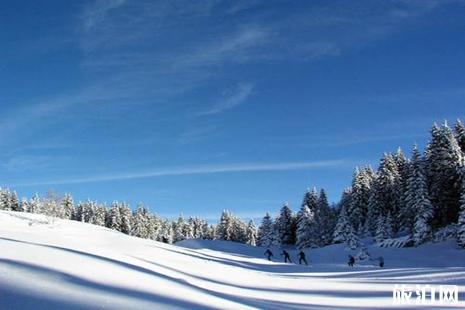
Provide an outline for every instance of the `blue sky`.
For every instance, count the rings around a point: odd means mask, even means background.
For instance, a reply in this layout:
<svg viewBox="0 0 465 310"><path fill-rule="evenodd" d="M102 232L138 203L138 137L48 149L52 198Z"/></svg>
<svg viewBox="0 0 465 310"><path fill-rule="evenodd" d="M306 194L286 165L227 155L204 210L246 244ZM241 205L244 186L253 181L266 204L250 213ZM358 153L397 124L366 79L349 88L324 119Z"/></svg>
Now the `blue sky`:
<svg viewBox="0 0 465 310"><path fill-rule="evenodd" d="M123 199L133 205L142 200L153 212L170 218L180 213L216 218L224 207L245 218L262 216L265 211L275 212L287 200L296 211L307 187L325 187L332 202L338 200L343 189L349 184L354 166L364 164L376 165L383 151L395 151L399 145L408 151L414 143L425 145L431 123L465 117L465 1L176 1L3 1L0 5L0 105L0 166L1 184L27 196L53 189L60 193L71 192L77 201L89 198L104 202Z"/></svg>

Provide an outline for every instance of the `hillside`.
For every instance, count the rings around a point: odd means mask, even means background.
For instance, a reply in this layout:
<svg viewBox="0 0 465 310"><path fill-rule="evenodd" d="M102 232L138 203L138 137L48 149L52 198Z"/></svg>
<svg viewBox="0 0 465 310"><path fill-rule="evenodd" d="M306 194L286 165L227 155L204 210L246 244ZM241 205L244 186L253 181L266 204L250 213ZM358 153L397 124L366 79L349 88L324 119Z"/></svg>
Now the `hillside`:
<svg viewBox="0 0 465 310"><path fill-rule="evenodd" d="M381 269L369 263L350 269L345 265L347 253L342 245L335 245L307 252L311 267L267 261L262 258L264 249L223 241L188 240L172 245L132 237L101 227L78 222L48 218L41 215L0 211L0 309L155 309L159 308L208 309L281 309L285 308L306 309L328 309L393 308L392 291L394 284L446 284L459 285L460 302L453 307L465 308L465 251L456 249L452 242L428 244L418 248L400 249L383 249L369 246L368 251L374 256L384 255L387 268ZM273 249L276 259L280 259L278 249ZM295 252L291 250L291 256L295 261Z"/></svg>

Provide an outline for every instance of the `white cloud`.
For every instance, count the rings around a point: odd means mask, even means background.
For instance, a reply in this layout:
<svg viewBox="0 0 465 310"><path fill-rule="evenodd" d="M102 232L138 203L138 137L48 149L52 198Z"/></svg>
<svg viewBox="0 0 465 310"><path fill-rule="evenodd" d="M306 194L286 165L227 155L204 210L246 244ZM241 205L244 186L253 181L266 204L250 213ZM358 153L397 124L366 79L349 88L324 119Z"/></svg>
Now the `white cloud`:
<svg viewBox="0 0 465 310"><path fill-rule="evenodd" d="M254 88L254 85L250 83L241 83L233 90L235 91L225 94L223 97L218 103L203 111L198 113L199 116L206 115L217 114L233 108L245 102L250 96L253 92Z"/></svg>
<svg viewBox="0 0 465 310"><path fill-rule="evenodd" d="M138 172L120 173L109 174L78 178L70 178L59 180L41 181L35 182L14 184L15 187L69 184L74 184L123 180L171 176L198 175L209 174L243 172L286 171L338 167L353 164L345 160L322 160L324 161L300 162L268 163L247 163L229 164L207 165L186 166L182 167L175 167L142 171Z"/></svg>
<svg viewBox="0 0 465 310"><path fill-rule="evenodd" d="M101 23L103 23L107 15L111 10L116 9L120 7L125 4L126 0L99 0L94 3L85 9L82 19L83 25L86 30L89 30L94 27Z"/></svg>

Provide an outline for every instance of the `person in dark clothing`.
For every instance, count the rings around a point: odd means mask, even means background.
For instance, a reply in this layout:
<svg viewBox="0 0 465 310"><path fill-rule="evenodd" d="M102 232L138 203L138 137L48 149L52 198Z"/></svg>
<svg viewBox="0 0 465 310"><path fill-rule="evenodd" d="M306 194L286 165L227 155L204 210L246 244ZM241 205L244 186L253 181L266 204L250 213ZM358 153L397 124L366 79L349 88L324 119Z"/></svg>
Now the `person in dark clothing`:
<svg viewBox="0 0 465 310"><path fill-rule="evenodd" d="M271 257L273 257L273 253L269 250L271 249L267 249L264 254L265 255L266 255L269 261L271 261Z"/></svg>
<svg viewBox="0 0 465 310"><path fill-rule="evenodd" d="M303 264L301 263L304 262L306 266L307 265L308 265L305 254L303 251L300 251L298 255L299 259L299 264Z"/></svg>
<svg viewBox="0 0 465 310"><path fill-rule="evenodd" d="M384 259L381 255L378 259L379 263L379 267L383 268L384 266Z"/></svg>
<svg viewBox="0 0 465 310"><path fill-rule="evenodd" d="M289 253L285 250L284 249L281 255L282 256L284 256L284 260L285 264L287 262L292 263L292 261L291 261Z"/></svg>
<svg viewBox="0 0 465 310"><path fill-rule="evenodd" d="M348 266L353 267L355 262L355 258L351 255L348 255Z"/></svg>

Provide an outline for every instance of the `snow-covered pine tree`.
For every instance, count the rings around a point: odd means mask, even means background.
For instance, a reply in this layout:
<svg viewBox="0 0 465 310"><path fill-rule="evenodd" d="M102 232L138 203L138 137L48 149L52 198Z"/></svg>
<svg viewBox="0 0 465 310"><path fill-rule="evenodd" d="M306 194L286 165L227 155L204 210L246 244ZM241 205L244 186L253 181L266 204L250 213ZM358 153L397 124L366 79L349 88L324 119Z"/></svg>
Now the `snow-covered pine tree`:
<svg viewBox="0 0 465 310"><path fill-rule="evenodd" d="M339 212L337 221L333 235L333 243L341 243L346 241L346 237L345 233L346 229L346 226L350 225L349 218L346 210L351 206L351 201L352 189L350 188L346 188L343 193L340 201L338 205Z"/></svg>
<svg viewBox="0 0 465 310"><path fill-rule="evenodd" d="M173 225L170 221L166 220L162 220L161 224L160 233L160 241L170 244L172 244L174 241L174 232Z"/></svg>
<svg viewBox="0 0 465 310"><path fill-rule="evenodd" d="M348 214L356 232L360 234L363 233L364 228L366 219L368 214L368 210L369 196L373 178L374 173L370 167L360 168L357 167L354 173L352 181L352 185L351 206L345 211L349 213Z"/></svg>
<svg viewBox="0 0 465 310"><path fill-rule="evenodd" d="M461 171L462 180L461 189L461 198L460 203L461 203L459 216L457 226L457 242L460 247L465 248L465 166L462 166Z"/></svg>
<svg viewBox="0 0 465 310"><path fill-rule="evenodd" d="M247 238L246 243L253 246L256 246L257 238L257 229L254 221L252 220L251 219L248 223L247 228Z"/></svg>
<svg viewBox="0 0 465 310"><path fill-rule="evenodd" d="M28 212L39 214L37 213L42 213L42 202L38 194L34 194L29 203L29 208Z"/></svg>
<svg viewBox="0 0 465 310"><path fill-rule="evenodd" d="M56 192L52 190L49 190L46 195L44 199L42 201L42 213L48 216L53 217L57 217L62 218L63 216L63 212L62 208L60 208L59 204L59 200L58 196Z"/></svg>
<svg viewBox="0 0 465 310"><path fill-rule="evenodd" d="M131 230L131 219L132 215L131 211L129 207L126 203L123 202L118 205L121 218L121 222L120 229L121 232L126 234L130 234Z"/></svg>
<svg viewBox="0 0 465 310"><path fill-rule="evenodd" d="M331 244L336 222L336 218L333 210L330 208L325 190L322 187L318 200L318 212L316 215L316 227L319 231L315 231L315 235L318 236L318 245L323 246Z"/></svg>
<svg viewBox="0 0 465 310"><path fill-rule="evenodd" d="M131 231L131 235L142 238L147 238L149 237L149 233L147 228L148 224L148 213L144 206L141 204L139 204L133 214L132 220Z"/></svg>
<svg viewBox="0 0 465 310"><path fill-rule="evenodd" d="M403 221L407 226L413 238L415 244L418 245L428 240L431 235L431 229L430 224L433 214L433 208L428 196L428 192L424 167L424 163L416 146L412 149L412 154L407 185L407 190L405 194L405 208L401 215Z"/></svg>
<svg viewBox="0 0 465 310"><path fill-rule="evenodd" d="M463 159L462 152L451 130L445 122L440 128L435 123L431 130L431 139L428 145L425 157L427 165L427 176L428 180L429 196L434 209L433 221L432 222L433 228L443 227L451 223L457 222L460 205L460 179L459 170Z"/></svg>
<svg viewBox="0 0 465 310"><path fill-rule="evenodd" d="M148 210L149 218L147 229L149 234L148 238L154 240L163 241L162 234L163 220L157 216L155 215L150 214Z"/></svg>
<svg viewBox="0 0 465 310"><path fill-rule="evenodd" d="M211 235L210 229L210 225L205 221L203 221L202 228L202 239L207 240L213 240L209 238L212 236Z"/></svg>
<svg viewBox="0 0 465 310"><path fill-rule="evenodd" d="M214 239L223 240L232 240L233 234L233 220L231 215L229 211L227 210L223 210L219 223L217 224L216 231L216 238Z"/></svg>
<svg viewBox="0 0 465 310"><path fill-rule="evenodd" d="M267 214L263 217L260 227L259 225L258 236L258 245L264 247L268 247L273 244L274 225L271 217L269 213L265 213Z"/></svg>
<svg viewBox="0 0 465 310"><path fill-rule="evenodd" d="M105 226L105 222L106 218L107 210L106 206L102 205L99 205L94 203L94 213L91 222L93 223L92 224L100 226Z"/></svg>
<svg viewBox="0 0 465 310"><path fill-rule="evenodd" d="M210 226L209 224L207 239L210 240L215 240L216 232L216 226L212 224Z"/></svg>
<svg viewBox="0 0 465 310"><path fill-rule="evenodd" d="M83 221L83 205L80 201L75 207L73 214L73 218L72 219L76 221Z"/></svg>
<svg viewBox="0 0 465 310"><path fill-rule="evenodd" d="M190 217L185 223L183 227L183 234L185 239L192 239L193 237L193 228L191 224L192 224L192 217Z"/></svg>
<svg viewBox="0 0 465 310"><path fill-rule="evenodd" d="M276 227L279 241L281 245L290 245L295 243L295 227L294 220L292 212L287 203L285 203L281 209L279 214L275 222Z"/></svg>
<svg viewBox="0 0 465 310"><path fill-rule="evenodd" d="M80 221L87 223L91 223L94 216L95 211L94 208L94 204L92 201L88 200L88 201L78 204L80 205L81 215Z"/></svg>
<svg viewBox="0 0 465 310"><path fill-rule="evenodd" d="M10 192L9 203L10 209L13 211L20 211L20 203L16 192L14 191L12 192Z"/></svg>
<svg viewBox="0 0 465 310"><path fill-rule="evenodd" d="M380 218L384 221L390 212L392 218L399 219L399 197L401 197L400 176L397 165L392 155L385 153L381 160L376 179L374 181L370 191L368 217L368 228L371 235L376 235L377 226ZM397 226L397 222L394 222L393 227L393 232L396 233L398 228Z"/></svg>
<svg viewBox="0 0 465 310"><path fill-rule="evenodd" d="M182 241L182 240L186 239L185 235L184 234L185 230L184 228L186 224L182 213L181 213L176 222L173 222L174 238L174 242Z"/></svg>
<svg viewBox="0 0 465 310"><path fill-rule="evenodd" d="M460 148L461 148L462 154L465 154L465 127L461 121L462 120L458 119L454 127L454 131L455 137Z"/></svg>
<svg viewBox="0 0 465 310"><path fill-rule="evenodd" d="M395 162L397 166L397 169L399 173L399 177L397 180L397 195L398 193L397 202L398 210L397 217L392 219L393 221L393 227L396 232L405 228L401 219L401 215L406 207L405 194L407 190L407 185L409 174L409 165L410 167L409 161L405 155L400 147L399 147L397 151L393 157Z"/></svg>
<svg viewBox="0 0 465 310"><path fill-rule="evenodd" d="M314 246L316 242L314 238L312 226L314 223L314 213L308 207L304 205L301 209L300 213L300 217L297 225L296 240L297 238L296 244L299 249L308 248Z"/></svg>
<svg viewBox="0 0 465 310"><path fill-rule="evenodd" d="M112 203L110 210L108 213L107 221L106 226L109 228L120 231L121 223L121 216L120 212L119 203L115 201L115 202Z"/></svg>
<svg viewBox="0 0 465 310"><path fill-rule="evenodd" d="M378 218L377 226L375 236L375 241L378 243L380 243L388 238L388 229L387 224L388 224L386 219L387 219L384 215L380 215Z"/></svg>
<svg viewBox="0 0 465 310"><path fill-rule="evenodd" d="M347 225L346 224L344 233L345 237L346 246L352 250L355 250L358 246L359 248L359 240L357 235L354 229L353 230L353 226L349 221Z"/></svg>
<svg viewBox="0 0 465 310"><path fill-rule="evenodd" d="M315 213L317 208L318 208L318 195L317 191L315 187L311 188L313 189L308 188L307 191L304 196L301 206L306 206L314 213Z"/></svg>
<svg viewBox="0 0 465 310"><path fill-rule="evenodd" d="M10 205L10 191L7 189L0 189L0 210L4 210L9 211L11 210Z"/></svg>
<svg viewBox="0 0 465 310"><path fill-rule="evenodd" d="M63 210L63 217L66 219L72 219L74 210L74 204L72 196L69 194L65 194L62 199L61 202L61 207Z"/></svg>

